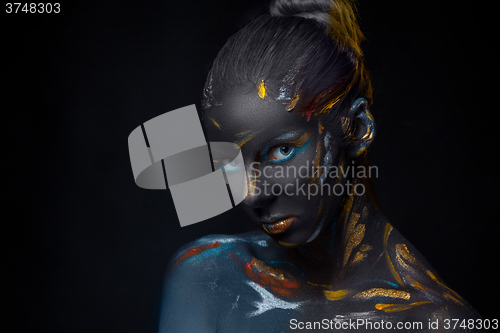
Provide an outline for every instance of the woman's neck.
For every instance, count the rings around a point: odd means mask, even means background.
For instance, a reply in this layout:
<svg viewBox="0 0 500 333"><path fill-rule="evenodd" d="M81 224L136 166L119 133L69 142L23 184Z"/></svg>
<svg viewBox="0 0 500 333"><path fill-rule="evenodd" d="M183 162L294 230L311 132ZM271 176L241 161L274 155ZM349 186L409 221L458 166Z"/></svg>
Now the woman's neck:
<svg viewBox="0 0 500 333"><path fill-rule="evenodd" d="M374 199L373 193L371 188L367 188L366 193L360 196L352 195L345 197L324 230L312 241L300 247L293 249L291 253L298 268L302 271L311 282L322 284L328 284L342 276L349 265L349 260L355 247L359 246L364 236L370 220L369 216L373 216L378 207Z"/></svg>

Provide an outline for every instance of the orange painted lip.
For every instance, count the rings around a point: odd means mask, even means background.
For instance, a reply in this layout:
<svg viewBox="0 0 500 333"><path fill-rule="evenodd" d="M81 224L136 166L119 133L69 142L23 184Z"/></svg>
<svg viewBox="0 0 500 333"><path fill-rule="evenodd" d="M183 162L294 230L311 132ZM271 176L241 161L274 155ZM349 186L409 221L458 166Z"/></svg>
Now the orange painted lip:
<svg viewBox="0 0 500 333"><path fill-rule="evenodd" d="M276 234L281 233L285 231L296 221L297 217L295 216L289 216L282 218L271 222L273 223L263 223L263 227L266 232L270 234Z"/></svg>

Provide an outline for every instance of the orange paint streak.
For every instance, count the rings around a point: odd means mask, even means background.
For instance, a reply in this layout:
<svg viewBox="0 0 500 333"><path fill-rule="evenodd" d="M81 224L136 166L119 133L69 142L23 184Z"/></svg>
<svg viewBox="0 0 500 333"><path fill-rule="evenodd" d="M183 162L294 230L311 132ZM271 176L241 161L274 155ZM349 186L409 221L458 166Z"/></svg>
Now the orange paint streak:
<svg viewBox="0 0 500 333"><path fill-rule="evenodd" d="M428 276L432 279L442 287L448 291L454 296L456 296L453 298L460 300L460 301L458 302L463 303L463 300L460 295L447 286L443 283L437 279L437 278L431 271L427 270L426 272ZM445 297L447 296L445 295L444 295Z"/></svg>
<svg viewBox="0 0 500 333"><path fill-rule="evenodd" d="M409 275L406 276L406 281L412 286L415 288L431 294L437 295L439 294L435 291L421 284Z"/></svg>
<svg viewBox="0 0 500 333"><path fill-rule="evenodd" d="M326 298L331 301L335 301L344 299L350 292L350 290L346 289L341 289L343 290L332 291L328 290L324 290L323 292Z"/></svg>
<svg viewBox="0 0 500 333"><path fill-rule="evenodd" d="M416 302L408 304L389 304L379 303L375 305L375 309L382 310L387 313L390 312L397 312L406 310L411 308L417 306L425 304L432 303L431 301L419 301L421 302Z"/></svg>
<svg viewBox="0 0 500 333"><path fill-rule="evenodd" d="M454 297L450 294L446 292L447 293L443 293L444 298L451 300L461 305L463 305L463 303L461 301Z"/></svg>
<svg viewBox="0 0 500 333"><path fill-rule="evenodd" d="M216 248L221 246L218 241L214 243L206 245L198 246L191 248L187 250L182 254L178 257L174 265L174 267L175 267L183 261L188 258L191 258L199 255L209 249Z"/></svg>
<svg viewBox="0 0 500 333"><path fill-rule="evenodd" d="M238 255L230 253L230 256L236 266L241 269L250 280L266 288L270 288L275 296L289 297L293 296L294 290L301 289L301 284L293 279L289 273L269 266L259 259L253 258L251 262L243 262Z"/></svg>
<svg viewBox="0 0 500 333"><path fill-rule="evenodd" d="M243 132L236 135L240 137L244 135L246 136L243 137L234 143L241 148L244 145L254 138L260 131L254 132L253 133L250 131L245 131L247 132ZM245 135L246 133L247 135ZM247 134L248 133L250 134Z"/></svg>

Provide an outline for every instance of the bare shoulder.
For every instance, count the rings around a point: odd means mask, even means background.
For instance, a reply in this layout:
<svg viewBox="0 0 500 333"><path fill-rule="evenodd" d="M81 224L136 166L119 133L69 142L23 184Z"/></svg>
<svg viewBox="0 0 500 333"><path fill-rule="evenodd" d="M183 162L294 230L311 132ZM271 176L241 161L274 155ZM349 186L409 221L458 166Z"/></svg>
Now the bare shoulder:
<svg viewBox="0 0 500 333"><path fill-rule="evenodd" d="M221 312L224 305L232 304L243 279L242 263L257 255L277 246L266 234L257 231L238 235L211 235L200 238L181 247L172 257L165 277L160 318L160 332L174 329L179 332L187 332L204 331L217 325L217 314Z"/></svg>
<svg viewBox="0 0 500 333"><path fill-rule="evenodd" d="M423 256L405 237L394 228L391 224L387 223L384 232L384 240L388 266L397 282L408 291L411 296L413 306L416 308L423 304L422 309L429 307L433 308L432 315L442 320L449 318L463 319L472 318L480 318L477 312L458 293L453 290L446 284ZM429 313L426 310L421 313ZM418 309L415 313L419 313Z"/></svg>
<svg viewBox="0 0 500 333"><path fill-rule="evenodd" d="M259 252L272 246L274 246L274 242L265 234L261 232L250 232L248 233L233 235L209 235L196 240L181 247L172 257L170 262L168 271L169 273L187 270L194 268L207 268L224 267L227 262L231 262L232 254L243 256L249 255L252 253Z"/></svg>
<svg viewBox="0 0 500 333"><path fill-rule="evenodd" d="M211 235L200 238L181 247L172 257L165 277L160 314L160 332L168 332L173 330L177 332L216 331L217 315L221 310L221 305L230 304L237 288L236 284L240 281L237 277L242 271L235 265L235 261L249 256L260 247L267 247L267 239L256 233L237 235Z"/></svg>

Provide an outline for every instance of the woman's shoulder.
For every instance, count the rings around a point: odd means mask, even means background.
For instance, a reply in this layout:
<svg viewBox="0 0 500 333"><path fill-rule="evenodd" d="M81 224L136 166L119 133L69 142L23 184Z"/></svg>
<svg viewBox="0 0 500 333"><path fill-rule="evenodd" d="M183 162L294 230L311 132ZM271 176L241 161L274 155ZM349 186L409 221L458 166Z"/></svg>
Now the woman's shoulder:
<svg viewBox="0 0 500 333"><path fill-rule="evenodd" d="M219 271L228 269L232 269L234 257L245 257L263 251L276 246L269 236L259 231L245 233L234 235L225 235L221 234L205 236L188 243L177 250L171 258L168 270L169 272L178 271L189 271L193 269L205 268L214 271Z"/></svg>
<svg viewBox="0 0 500 333"><path fill-rule="evenodd" d="M386 261L395 280L408 291L414 306L429 304L439 309L439 311L433 311L434 314L441 313L441 318L480 318L477 313L461 296L447 285L420 252L395 228L388 222L384 229L384 242ZM424 315L428 314L422 306L421 314Z"/></svg>

